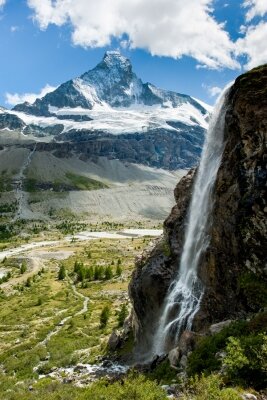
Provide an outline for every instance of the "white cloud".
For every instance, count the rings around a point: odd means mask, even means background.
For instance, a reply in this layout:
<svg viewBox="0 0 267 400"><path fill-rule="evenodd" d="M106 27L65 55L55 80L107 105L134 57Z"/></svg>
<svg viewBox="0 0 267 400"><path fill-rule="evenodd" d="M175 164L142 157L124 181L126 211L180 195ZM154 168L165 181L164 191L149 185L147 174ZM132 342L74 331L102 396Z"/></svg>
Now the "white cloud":
<svg viewBox="0 0 267 400"><path fill-rule="evenodd" d="M46 29L50 23L60 26L69 22L73 27L72 38L73 44L85 47L102 47L110 44L112 37L120 39L127 34L131 48L142 48L148 50L152 55L167 56L179 58L185 55L190 56L206 67L217 69L223 67L235 69L240 66L233 57L234 45L225 29L224 25L217 22L212 14L212 8L213 0L191 0L186 2L182 0L126 0L72 0L27 0L28 4L34 13L33 18L39 25L41 29Z"/></svg>
<svg viewBox="0 0 267 400"><path fill-rule="evenodd" d="M267 62L267 48L266 44L267 32L267 22L262 21L257 25L248 27L246 33L245 37L237 40L236 45L236 53L239 55L245 55L247 58L247 63L245 66L246 69L250 69L259 65L263 64Z"/></svg>
<svg viewBox="0 0 267 400"><path fill-rule="evenodd" d="M249 8L246 14L246 17L247 21L251 21L254 17L258 16L263 17L267 12L267 1L265 0L245 0L244 3L244 7L245 7Z"/></svg>
<svg viewBox="0 0 267 400"><path fill-rule="evenodd" d="M0 9L5 5L6 1L7 0L0 0Z"/></svg>
<svg viewBox="0 0 267 400"><path fill-rule="evenodd" d="M245 16L247 24L240 26L240 34L245 36L238 39L235 44L236 47L235 52L237 56L245 56L248 62L244 65L245 69L250 69L259 65L263 64L267 62L267 49L266 45L267 35L267 21L263 18L267 12L267 0L244 0L243 7L248 8ZM256 16L262 19L256 25L253 20Z"/></svg>
<svg viewBox="0 0 267 400"><path fill-rule="evenodd" d="M46 95L46 94L55 90L57 88L47 84L44 88L41 89L40 93L36 94L34 93L27 93L23 94L13 93L15 94L7 93L5 95L6 99L5 103L13 106L20 103L26 102L33 103L37 98L41 98Z"/></svg>
<svg viewBox="0 0 267 400"><path fill-rule="evenodd" d="M210 86L204 83L202 83L202 86L206 91L210 97L218 97L222 91L223 89L217 86Z"/></svg>
<svg viewBox="0 0 267 400"><path fill-rule="evenodd" d="M222 88L218 87L219 86L215 86L213 87L208 87L208 92L211 97L215 97L216 95L216 97L222 92Z"/></svg>

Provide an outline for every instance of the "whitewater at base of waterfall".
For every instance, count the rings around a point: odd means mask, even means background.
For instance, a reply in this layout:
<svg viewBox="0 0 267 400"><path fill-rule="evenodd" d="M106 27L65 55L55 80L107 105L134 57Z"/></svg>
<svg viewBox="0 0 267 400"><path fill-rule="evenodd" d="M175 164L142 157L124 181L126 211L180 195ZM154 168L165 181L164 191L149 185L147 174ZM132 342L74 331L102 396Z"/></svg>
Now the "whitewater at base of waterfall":
<svg viewBox="0 0 267 400"><path fill-rule="evenodd" d="M191 330L193 321L196 314L199 310L204 291L204 287L198 276L198 267L201 257L205 251L209 243L209 236L208 234L213 206L213 201L212 196L218 170L220 165L224 147L224 132L227 97L229 91L228 86L224 91L217 102L210 122L193 190L188 216L188 222L185 234L185 240L179 267L178 274L170 286L163 305L161 315L156 332L153 337L152 344L149 357L151 358L155 355L160 355L167 352L176 345L181 334L185 330Z"/></svg>

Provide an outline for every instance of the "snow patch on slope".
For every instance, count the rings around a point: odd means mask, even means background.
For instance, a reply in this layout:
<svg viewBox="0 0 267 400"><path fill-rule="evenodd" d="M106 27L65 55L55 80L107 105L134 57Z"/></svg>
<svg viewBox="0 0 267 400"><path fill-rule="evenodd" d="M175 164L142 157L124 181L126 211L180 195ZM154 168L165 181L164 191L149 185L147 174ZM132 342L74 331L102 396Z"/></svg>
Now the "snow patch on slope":
<svg viewBox="0 0 267 400"><path fill-rule="evenodd" d="M90 121L76 122L69 120L60 120L55 117L40 117L15 111L11 111L27 124L32 124L44 127L60 124L64 124L64 132L73 129L79 130L84 129L105 131L115 135L126 133L143 132L153 129L161 128L171 130L179 131L179 129L170 126L166 121L179 122L191 126L200 126L205 129L207 129L208 124L204 115L190 103L186 102L175 108L163 108L159 105L151 106L133 105L127 108L112 108L105 103L96 103L96 107L91 110L87 110L80 107L74 108L63 108L49 107L50 111L59 116L70 115L86 115L93 119ZM95 93L91 92L87 95L92 97L96 102Z"/></svg>

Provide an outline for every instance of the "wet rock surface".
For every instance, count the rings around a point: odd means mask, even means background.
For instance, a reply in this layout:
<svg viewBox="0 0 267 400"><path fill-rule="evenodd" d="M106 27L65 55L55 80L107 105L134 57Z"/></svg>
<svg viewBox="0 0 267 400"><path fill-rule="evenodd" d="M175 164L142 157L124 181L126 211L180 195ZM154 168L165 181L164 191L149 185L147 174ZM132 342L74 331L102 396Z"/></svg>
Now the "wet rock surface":
<svg viewBox="0 0 267 400"><path fill-rule="evenodd" d="M252 312L256 312L266 306L266 299L264 295L266 288L266 239L267 235L266 218L266 147L267 125L267 66L265 65L240 76L230 90L225 125L225 147L215 186L214 207L210 232L210 243L199 267L199 276L205 287L205 292L200 309L194 320L193 330L197 332L207 332L209 326L222 321L243 317ZM164 224L164 236L138 260L129 287L129 292L134 310L133 328L138 349L146 349L157 324L164 298L171 282L178 270L183 243L187 212L192 191L194 171L190 171L179 183L175 190L176 205Z"/></svg>
<svg viewBox="0 0 267 400"><path fill-rule="evenodd" d="M193 184L194 170L192 170L179 182L175 190L176 205L174 206L170 215L166 220L164 224L164 235L156 241L154 247L148 248L136 262L136 267L129 285L129 293L133 306L134 313L133 324L136 339L138 343L138 352L144 352L148 347L151 340L151 336L156 328L163 300L171 282L177 272L184 236L184 232L186 220L186 214L190 199Z"/></svg>
<svg viewBox="0 0 267 400"><path fill-rule="evenodd" d="M54 368L47 374L43 375L39 375L39 379L50 377L64 383L70 383L74 385L82 387L87 385L103 377L107 379L118 379L126 374L129 368L127 365L121 365L115 362L107 360L99 364L82 364L82 363L64 368Z"/></svg>
<svg viewBox="0 0 267 400"><path fill-rule="evenodd" d="M225 148L215 187L215 200L212 226L210 234L211 240L204 259L199 268L200 277L206 288L201 310L195 321L195 328L199 330L204 325L227 319L232 319L245 316L247 312L256 312L265 306L266 300L257 298L257 293L262 293L264 298L264 284L266 289L267 281L266 258L267 238L266 211L266 174L267 110L267 66L265 65L240 76L236 81L230 92L228 110L226 114L225 137Z"/></svg>

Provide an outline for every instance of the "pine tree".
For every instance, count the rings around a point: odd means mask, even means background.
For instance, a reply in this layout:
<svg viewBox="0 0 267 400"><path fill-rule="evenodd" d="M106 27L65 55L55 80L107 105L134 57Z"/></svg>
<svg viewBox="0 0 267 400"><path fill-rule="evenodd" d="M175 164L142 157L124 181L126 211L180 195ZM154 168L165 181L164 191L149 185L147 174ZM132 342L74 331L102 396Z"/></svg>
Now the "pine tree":
<svg viewBox="0 0 267 400"><path fill-rule="evenodd" d="M102 311L100 315L100 327L101 329L105 328L107 324L110 317L110 308L109 306L105 306Z"/></svg>
<svg viewBox="0 0 267 400"><path fill-rule="evenodd" d="M126 318L128 314L127 306L124 302L124 304L122 304L120 311L119 311L117 319L118 319L118 327L122 327Z"/></svg>
<svg viewBox="0 0 267 400"><path fill-rule="evenodd" d="M31 287L31 279L32 278L28 277L25 284L26 287Z"/></svg>
<svg viewBox="0 0 267 400"><path fill-rule="evenodd" d="M100 271L98 266L95 266L94 271L94 280L99 280L100 278Z"/></svg>
<svg viewBox="0 0 267 400"><path fill-rule="evenodd" d="M64 265L61 265L59 270L58 277L59 280L64 280L66 276L66 272L65 267Z"/></svg>
<svg viewBox="0 0 267 400"><path fill-rule="evenodd" d="M113 275L113 272L111 266L107 266L105 269L105 272L104 276L105 280L107 280L112 279Z"/></svg>
<svg viewBox="0 0 267 400"><path fill-rule="evenodd" d="M80 269L80 265L78 261L76 260L74 264L74 273L77 273L79 270Z"/></svg>
<svg viewBox="0 0 267 400"><path fill-rule="evenodd" d="M23 261L20 268L20 273L23 274L25 273L27 269L27 265L25 261Z"/></svg>
<svg viewBox="0 0 267 400"><path fill-rule="evenodd" d="M120 264L118 264L116 268L116 276L121 276L122 274L122 268Z"/></svg>

